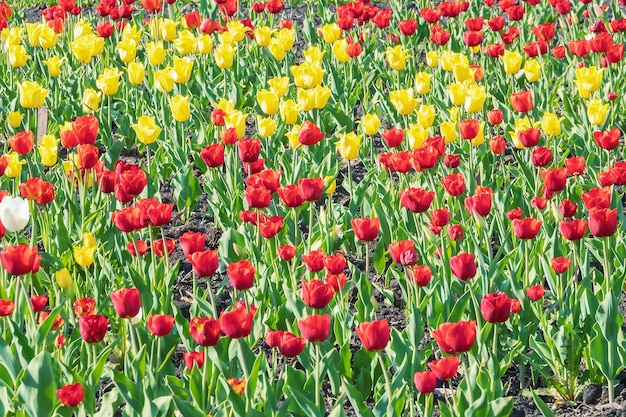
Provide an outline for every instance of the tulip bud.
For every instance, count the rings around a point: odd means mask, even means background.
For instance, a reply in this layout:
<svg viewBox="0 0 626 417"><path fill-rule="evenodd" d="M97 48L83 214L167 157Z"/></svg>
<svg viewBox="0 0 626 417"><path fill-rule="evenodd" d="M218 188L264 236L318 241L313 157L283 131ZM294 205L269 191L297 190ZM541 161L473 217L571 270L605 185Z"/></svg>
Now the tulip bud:
<svg viewBox="0 0 626 417"><path fill-rule="evenodd" d="M72 278L69 272L66 268L63 268L55 273L55 276L57 284L60 288L65 289L69 288L71 286L72 282Z"/></svg>

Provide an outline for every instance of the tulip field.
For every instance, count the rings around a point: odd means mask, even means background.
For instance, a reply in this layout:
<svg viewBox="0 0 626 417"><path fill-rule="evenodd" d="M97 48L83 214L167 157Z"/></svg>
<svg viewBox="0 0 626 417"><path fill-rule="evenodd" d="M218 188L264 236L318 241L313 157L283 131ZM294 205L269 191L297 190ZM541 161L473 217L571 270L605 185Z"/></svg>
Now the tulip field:
<svg viewBox="0 0 626 417"><path fill-rule="evenodd" d="M70 416L449 416L626 416L625 188L626 71L623 58L626 27L626 0L521 0L372 1L118 0L63 0L38 3L0 0L0 331L0 415L21 417Z"/></svg>

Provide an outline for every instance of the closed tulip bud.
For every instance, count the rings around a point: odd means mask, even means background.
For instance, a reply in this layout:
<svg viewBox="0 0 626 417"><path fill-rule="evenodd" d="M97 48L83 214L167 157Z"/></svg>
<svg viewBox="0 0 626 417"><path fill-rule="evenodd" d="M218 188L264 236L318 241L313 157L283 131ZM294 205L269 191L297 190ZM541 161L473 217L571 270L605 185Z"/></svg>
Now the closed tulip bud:
<svg viewBox="0 0 626 417"><path fill-rule="evenodd" d="M257 92L257 101L262 111L267 115L273 115L277 113L279 109L279 99L278 95L274 92L270 90L261 90Z"/></svg>
<svg viewBox="0 0 626 417"><path fill-rule="evenodd" d="M55 273L55 278L58 286L63 289L66 289L70 287L72 283L72 278L69 272L66 268L63 268Z"/></svg>

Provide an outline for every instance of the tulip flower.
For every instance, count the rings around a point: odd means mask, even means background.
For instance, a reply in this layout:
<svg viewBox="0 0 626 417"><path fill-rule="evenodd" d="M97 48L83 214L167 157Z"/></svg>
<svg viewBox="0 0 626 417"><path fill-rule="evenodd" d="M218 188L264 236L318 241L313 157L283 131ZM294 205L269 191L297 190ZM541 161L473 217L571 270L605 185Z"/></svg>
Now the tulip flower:
<svg viewBox="0 0 626 417"><path fill-rule="evenodd" d="M544 134L549 137L554 137L558 136L561 132L561 118L554 114L549 112L545 112L542 117L541 122L541 129Z"/></svg>
<svg viewBox="0 0 626 417"><path fill-rule="evenodd" d="M147 325L150 332L154 335L160 337L166 336L170 333L174 326L175 321L172 315L165 314L149 315L147 321Z"/></svg>
<svg viewBox="0 0 626 417"><path fill-rule="evenodd" d="M206 317L202 318L198 317L193 317L190 321L189 329L190 333L195 342L202 346L214 346L219 340L221 336L222 330L220 326L220 322L210 317Z"/></svg>
<svg viewBox="0 0 626 417"><path fill-rule="evenodd" d="M289 358L296 357L303 351L306 344L306 339L297 336L290 332L280 332L277 346L282 355Z"/></svg>
<svg viewBox="0 0 626 417"><path fill-rule="evenodd" d="M177 95L169 98L169 104L172 115L177 122L184 122L190 119L190 112L189 97L180 95Z"/></svg>
<svg viewBox="0 0 626 417"><path fill-rule="evenodd" d="M435 194L433 191L428 191L422 188L407 188L409 189L399 191L401 206L414 213L421 213L428 210L434 198Z"/></svg>
<svg viewBox="0 0 626 417"><path fill-rule="evenodd" d="M464 281L466 281L474 277L477 271L477 267L475 261L474 255L470 253L461 253L461 254L454 256L450 258L450 264L451 272L458 278Z"/></svg>
<svg viewBox="0 0 626 417"><path fill-rule="evenodd" d="M481 301L480 308L483 318L490 323L500 323L505 322L509 318L511 307L511 300L506 293L491 293L485 295Z"/></svg>
<svg viewBox="0 0 626 417"><path fill-rule="evenodd" d="M377 236L379 231L380 225L380 218L361 218L357 219L351 219L351 225L357 239L366 242L374 240Z"/></svg>
<svg viewBox="0 0 626 417"><path fill-rule="evenodd" d="M6 246L0 253L0 257L3 268L9 272L9 274L16 276L23 275L30 273L36 273L39 269L42 257L39 255L36 247L31 248L28 244L22 244L17 246Z"/></svg>
<svg viewBox="0 0 626 417"><path fill-rule="evenodd" d="M516 111L522 113L526 113L533 109L533 101L531 91L526 91L515 92L511 94L510 99L511 107Z"/></svg>
<svg viewBox="0 0 626 417"><path fill-rule="evenodd" d="M590 98L590 94L598 90L602 82L603 70L598 70L596 66L591 66L587 67L580 67L575 69L575 80L574 80L581 98L586 99Z"/></svg>
<svg viewBox="0 0 626 417"><path fill-rule="evenodd" d="M457 356L453 356L449 357L446 357L439 360L435 360L429 363L428 366L438 379L445 381L450 379L454 377L457 373L460 362L460 358Z"/></svg>
<svg viewBox="0 0 626 417"><path fill-rule="evenodd" d="M592 235L598 237L608 237L614 235L617 229L617 209L611 210L607 208L595 208L590 210L588 222L589 229Z"/></svg>
<svg viewBox="0 0 626 417"><path fill-rule="evenodd" d="M77 407L83 400L85 396L82 386L81 382L77 382L73 384L68 384L59 389L56 390L56 395L59 400L64 406L69 407Z"/></svg>
<svg viewBox="0 0 626 417"><path fill-rule="evenodd" d="M219 267L219 263L217 255L217 250L207 250L205 251L199 251L186 255L187 258L193 267L194 273L200 277L210 277L216 272Z"/></svg>
<svg viewBox="0 0 626 417"><path fill-rule="evenodd" d="M321 342L327 339L330 331L330 317L328 314L320 315L313 314L298 321L298 326L304 338L310 342L314 343Z"/></svg>
<svg viewBox="0 0 626 417"><path fill-rule="evenodd" d="M594 140L599 147L606 150L611 150L615 149L618 145L621 137L621 132L619 128L616 127L608 131L594 131L593 136Z"/></svg>
<svg viewBox="0 0 626 417"><path fill-rule="evenodd" d="M80 334L84 341L88 343L98 343L103 340L109 325L109 321L107 317L100 315L91 314L79 318L78 323Z"/></svg>
<svg viewBox="0 0 626 417"><path fill-rule="evenodd" d="M567 271L571 265L572 261L565 257L560 256L562 257L557 257L552 259L551 262L551 266L553 270L557 273L561 274Z"/></svg>
<svg viewBox="0 0 626 417"><path fill-rule="evenodd" d="M180 246L185 256L204 250L205 246L206 236L204 233L188 231L182 234L179 239Z"/></svg>
<svg viewBox="0 0 626 417"><path fill-rule="evenodd" d="M545 294L545 290L542 285L537 285L529 287L526 290L527 295L532 301L536 301L542 298Z"/></svg>
<svg viewBox="0 0 626 417"><path fill-rule="evenodd" d="M15 308L15 304L12 300L0 299L0 317L6 317L12 314Z"/></svg>
<svg viewBox="0 0 626 417"><path fill-rule="evenodd" d="M416 388L420 393L425 394L429 394L433 393L436 387L437 376L434 372L430 371L425 371L423 372L416 372L414 375L414 384Z"/></svg>
<svg viewBox="0 0 626 417"><path fill-rule="evenodd" d="M432 332L433 337L443 351L449 354L463 353L469 351L475 343L476 337L476 321L462 321L457 323L443 323L437 329Z"/></svg>
<svg viewBox="0 0 626 417"><path fill-rule="evenodd" d="M407 89L405 90L399 90L391 91L389 95L391 103L400 115L407 115L412 113L415 109L418 103L417 99L413 95L413 89Z"/></svg>
<svg viewBox="0 0 626 417"><path fill-rule="evenodd" d="M589 121L592 125L601 126L606 120L609 108L609 104L604 104L599 98L594 98L586 102L587 108L587 116Z"/></svg>
<svg viewBox="0 0 626 417"><path fill-rule="evenodd" d="M203 368L205 358L205 354L204 350L199 352L183 352L183 358L185 365L188 370L192 370L195 365L199 369Z"/></svg>
<svg viewBox="0 0 626 417"><path fill-rule="evenodd" d="M355 330L365 349L374 352L384 350L390 340L390 333L389 324L387 319L377 320L370 322L363 322L358 325Z"/></svg>
<svg viewBox="0 0 626 417"><path fill-rule="evenodd" d="M380 127L381 122L379 118L376 114L368 114L362 117L361 122L363 130L366 135L373 135L377 133Z"/></svg>
<svg viewBox="0 0 626 417"><path fill-rule="evenodd" d="M514 219L512 222L514 231L518 238L523 240L527 240L531 239L535 237L539 231L542 225L542 221L537 220L533 218L526 218L522 219Z"/></svg>
<svg viewBox="0 0 626 417"><path fill-rule="evenodd" d="M116 68L106 68L96 81L96 85L99 90L101 90L104 95L110 96L116 94L118 90L119 84L119 79L123 73Z"/></svg>
<svg viewBox="0 0 626 417"><path fill-rule="evenodd" d="M141 302L139 290L136 288L123 288L110 294L110 297L117 315L122 318L133 318L139 313L141 306Z"/></svg>
<svg viewBox="0 0 626 417"><path fill-rule="evenodd" d="M243 260L235 262L229 264L226 270L228 276L233 287L238 290L246 290L252 287L254 283L255 269L251 262L247 260Z"/></svg>
<svg viewBox="0 0 626 417"><path fill-rule="evenodd" d="M506 51L503 56L500 57L504 65L504 69L507 74L516 74L520 70L522 62L522 56L518 52L512 51Z"/></svg>
<svg viewBox="0 0 626 417"><path fill-rule="evenodd" d="M350 133L340 134L340 139L335 144L339 153L341 157L349 161L358 158L359 154L359 148L361 141L361 135L357 135L353 132L348 132Z"/></svg>
<svg viewBox="0 0 626 417"><path fill-rule="evenodd" d="M154 116L144 116L139 117L136 123L131 126L135 132L139 141L146 145L150 144L156 141L160 134L162 130L156 123Z"/></svg>
<svg viewBox="0 0 626 417"><path fill-rule="evenodd" d="M238 301L235 305L234 309L230 311L223 311L220 315L219 321L223 332L228 336L234 339L248 336L250 334L252 327L252 323L254 315L257 309L254 305L251 305L249 309L244 302Z"/></svg>
<svg viewBox="0 0 626 417"><path fill-rule="evenodd" d="M29 81L24 81L17 84L19 94L20 106L27 109L30 108L38 108L43 106L44 102L49 90L41 87L37 82Z"/></svg>

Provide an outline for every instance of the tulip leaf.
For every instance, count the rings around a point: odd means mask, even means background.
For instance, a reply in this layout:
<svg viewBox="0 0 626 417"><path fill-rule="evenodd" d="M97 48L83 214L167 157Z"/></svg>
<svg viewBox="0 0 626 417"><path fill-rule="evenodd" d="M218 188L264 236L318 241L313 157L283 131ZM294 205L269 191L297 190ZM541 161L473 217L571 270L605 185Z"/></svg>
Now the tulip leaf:
<svg viewBox="0 0 626 417"><path fill-rule="evenodd" d="M533 390L531 391L533 399L538 408L543 415L545 417L554 417L554 413L540 397L536 392L537 391Z"/></svg>
<svg viewBox="0 0 626 417"><path fill-rule="evenodd" d="M362 395L362 391L361 391L353 386L344 378L343 379L342 386L357 416L368 417L373 417L374 414L370 408L366 404Z"/></svg>
<svg viewBox="0 0 626 417"><path fill-rule="evenodd" d="M185 208L192 211L198 204L198 199L202 193L202 190L197 179L193 174L191 169L191 165L187 164L186 166L180 167L178 171L172 179L172 185L174 189L174 196L176 204L179 210L183 210Z"/></svg>
<svg viewBox="0 0 626 417"><path fill-rule="evenodd" d="M53 367L50 355L46 350L37 355L31 360L25 370L24 376L19 384L16 394L27 413L31 416L41 416L48 415L54 404L56 385L52 373Z"/></svg>

